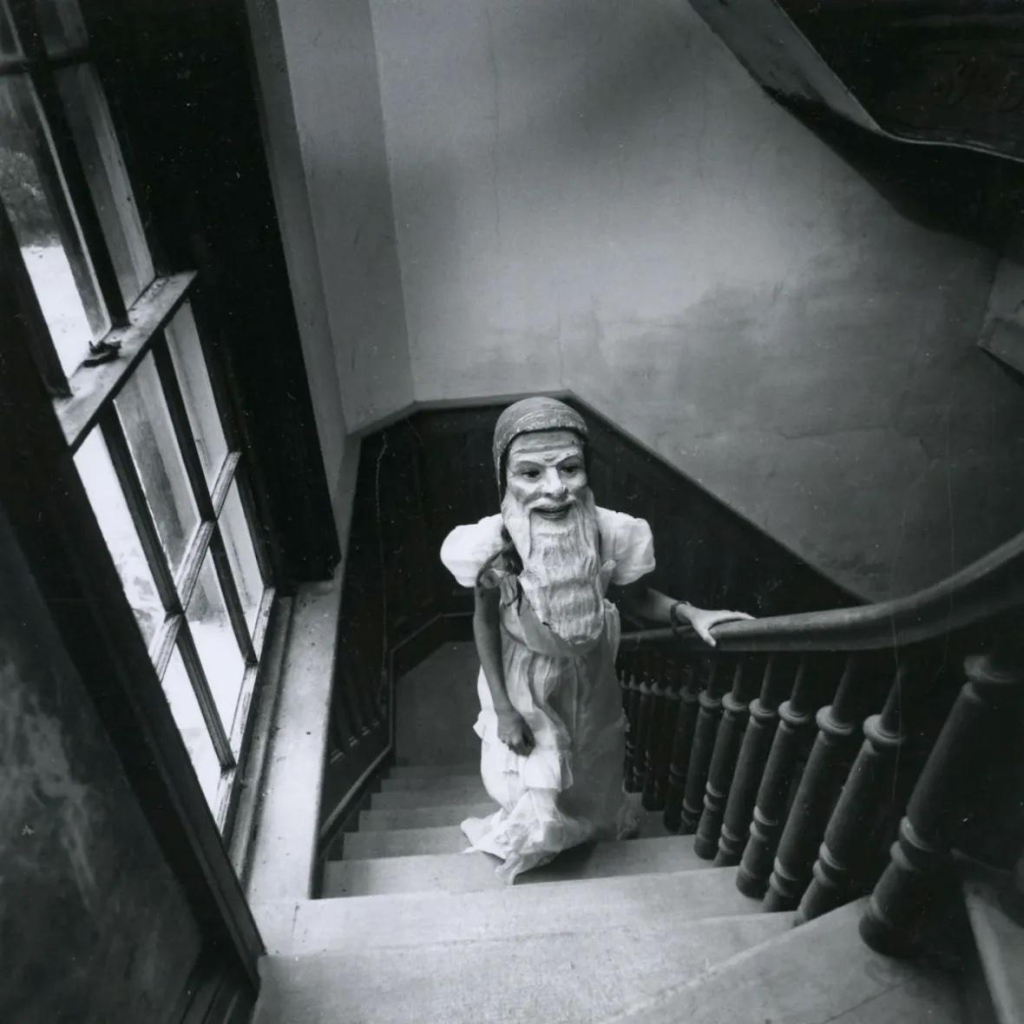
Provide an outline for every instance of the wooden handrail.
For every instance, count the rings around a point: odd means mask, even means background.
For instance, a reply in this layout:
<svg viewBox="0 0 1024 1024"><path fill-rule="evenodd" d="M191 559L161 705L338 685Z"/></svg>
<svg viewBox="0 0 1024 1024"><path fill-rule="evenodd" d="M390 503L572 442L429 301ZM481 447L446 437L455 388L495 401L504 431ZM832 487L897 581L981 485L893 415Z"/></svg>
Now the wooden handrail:
<svg viewBox="0 0 1024 1024"><path fill-rule="evenodd" d="M907 596L870 605L725 623L713 629L718 651L731 652L834 651L878 650L924 641L979 622L1024 603L1024 531L980 559L937 584ZM674 629L666 627L623 634L620 649L632 649L654 641L676 638L681 646L695 650L706 646L691 629Z"/></svg>

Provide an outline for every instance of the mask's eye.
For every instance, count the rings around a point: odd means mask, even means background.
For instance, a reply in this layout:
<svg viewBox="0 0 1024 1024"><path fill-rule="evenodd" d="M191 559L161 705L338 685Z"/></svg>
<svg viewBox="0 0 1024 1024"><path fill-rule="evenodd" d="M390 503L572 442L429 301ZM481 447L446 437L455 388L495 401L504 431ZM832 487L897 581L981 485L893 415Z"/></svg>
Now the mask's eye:
<svg viewBox="0 0 1024 1024"><path fill-rule="evenodd" d="M540 476L540 472L535 468L528 468L520 470L520 475L532 480L537 480Z"/></svg>

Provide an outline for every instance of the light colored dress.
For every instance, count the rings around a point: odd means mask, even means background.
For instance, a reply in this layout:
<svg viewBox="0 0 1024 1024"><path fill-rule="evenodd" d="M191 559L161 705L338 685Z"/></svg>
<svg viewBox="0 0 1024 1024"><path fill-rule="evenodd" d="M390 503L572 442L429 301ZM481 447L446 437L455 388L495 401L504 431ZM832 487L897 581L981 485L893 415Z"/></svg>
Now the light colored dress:
<svg viewBox="0 0 1024 1024"><path fill-rule="evenodd" d="M505 685L512 706L526 719L536 744L527 757L515 753L498 739L496 715L482 668L477 679L481 711L474 728L481 740L481 773L486 790L501 808L486 818L466 818L461 827L475 849L503 859L496 872L509 884L522 872L550 860L557 852L593 839L618 838L636 832L637 803L623 792L625 719L615 665L620 633L619 611L605 599L605 629L586 650L573 649L539 620L525 597L517 602L516 578L510 573L499 573L501 641ZM602 562L602 592L610 582L623 586L637 580L655 568L652 536L647 522L625 514L597 508ZM442 546L441 559L461 585L474 587L481 567L502 548L500 514L452 530Z"/></svg>

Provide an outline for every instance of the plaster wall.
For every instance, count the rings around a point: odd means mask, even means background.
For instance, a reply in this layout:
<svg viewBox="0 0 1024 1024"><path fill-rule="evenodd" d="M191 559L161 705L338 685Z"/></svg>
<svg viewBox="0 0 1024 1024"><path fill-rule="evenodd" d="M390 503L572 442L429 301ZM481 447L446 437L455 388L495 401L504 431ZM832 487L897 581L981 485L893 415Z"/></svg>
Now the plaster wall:
<svg viewBox="0 0 1024 1024"><path fill-rule="evenodd" d="M341 543L345 545L358 446L351 432L405 408L412 400L412 381L386 157L372 26L367 0L247 0L266 142L321 444Z"/></svg>
<svg viewBox="0 0 1024 1024"><path fill-rule="evenodd" d="M0 1020L22 1024L152 1022L176 1021L189 976L200 953L201 935L183 894L159 851L80 681L65 654L4 517L0 514L0 733L0 945L4 959L4 982L0 987Z"/></svg>
<svg viewBox="0 0 1024 1024"><path fill-rule="evenodd" d="M848 588L875 599L932 583L1016 532L1024 518L1024 404L1016 384L974 346L996 262L992 251L904 216L816 136L764 95L730 53L683 0L598 4L591 1L371 0L415 400L433 402L547 390L572 390L637 439Z"/></svg>

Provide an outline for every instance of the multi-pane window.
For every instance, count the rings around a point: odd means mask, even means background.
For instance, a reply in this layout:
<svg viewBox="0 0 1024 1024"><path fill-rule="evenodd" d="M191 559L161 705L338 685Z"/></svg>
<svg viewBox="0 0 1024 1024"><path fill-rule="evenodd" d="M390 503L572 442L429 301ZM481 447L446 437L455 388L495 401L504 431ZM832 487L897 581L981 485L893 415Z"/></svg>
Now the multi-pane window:
<svg viewBox="0 0 1024 1024"><path fill-rule="evenodd" d="M229 821L248 739L251 703L274 596L266 557L257 539L244 457L191 306L194 273L160 274L154 263L76 0L0 0L0 200L6 225L0 235L18 250L28 283L24 312L38 369L51 393L63 431L204 793L223 828Z"/></svg>

